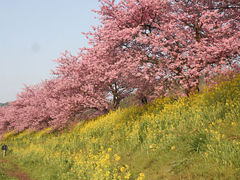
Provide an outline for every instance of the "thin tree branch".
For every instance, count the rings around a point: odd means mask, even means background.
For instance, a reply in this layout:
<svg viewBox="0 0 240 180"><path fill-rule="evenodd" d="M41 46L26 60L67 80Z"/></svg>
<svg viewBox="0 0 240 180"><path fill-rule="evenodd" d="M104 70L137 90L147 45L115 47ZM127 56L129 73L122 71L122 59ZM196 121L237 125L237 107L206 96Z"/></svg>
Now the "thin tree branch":
<svg viewBox="0 0 240 180"><path fill-rule="evenodd" d="M222 9L240 9L240 6L235 6L231 7L228 6L224 7L217 7L205 8L202 10L209 10Z"/></svg>

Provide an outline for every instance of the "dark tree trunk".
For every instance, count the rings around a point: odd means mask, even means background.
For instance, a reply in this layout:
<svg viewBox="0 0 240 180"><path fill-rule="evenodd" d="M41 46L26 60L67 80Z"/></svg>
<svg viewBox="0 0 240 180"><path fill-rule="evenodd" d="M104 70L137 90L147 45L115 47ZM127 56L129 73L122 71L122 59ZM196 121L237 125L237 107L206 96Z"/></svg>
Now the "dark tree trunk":
<svg viewBox="0 0 240 180"><path fill-rule="evenodd" d="M147 97L145 95L141 100L142 104L147 104L148 102Z"/></svg>

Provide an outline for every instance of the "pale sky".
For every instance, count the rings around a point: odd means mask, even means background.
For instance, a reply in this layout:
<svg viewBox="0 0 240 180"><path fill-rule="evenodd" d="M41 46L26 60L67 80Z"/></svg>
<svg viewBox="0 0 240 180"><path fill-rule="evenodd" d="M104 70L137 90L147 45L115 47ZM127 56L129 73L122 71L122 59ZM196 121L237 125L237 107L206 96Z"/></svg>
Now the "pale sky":
<svg viewBox="0 0 240 180"><path fill-rule="evenodd" d="M95 9L99 9L99 4L98 0L16 0L0 0L0 103L2 103L15 100L17 93L21 91L25 84L29 85L39 83L43 80L51 78L51 69L54 69L56 63L52 61L59 57L61 52L68 50L72 52L77 52L79 48L87 46L87 41L81 32L88 32L91 28L92 25L98 25L98 20L94 18L97 15L90 10Z"/></svg>

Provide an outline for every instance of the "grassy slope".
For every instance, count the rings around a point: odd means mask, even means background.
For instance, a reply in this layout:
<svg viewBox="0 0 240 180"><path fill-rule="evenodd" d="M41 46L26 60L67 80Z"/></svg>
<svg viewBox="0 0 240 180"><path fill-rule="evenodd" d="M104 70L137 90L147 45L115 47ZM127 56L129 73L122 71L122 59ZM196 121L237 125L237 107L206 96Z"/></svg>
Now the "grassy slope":
<svg viewBox="0 0 240 180"><path fill-rule="evenodd" d="M240 179L240 76L233 81L225 82L211 90L206 90L201 94L193 95L187 99L182 99L175 101L166 98L160 99L149 105L138 107L132 107L116 111L92 121L79 123L74 129L61 132L48 134L48 129L37 133L26 131L18 135L7 134L4 141L9 145L10 151L8 158L21 166L33 177L40 180L75 179L180 179Z"/></svg>
<svg viewBox="0 0 240 180"><path fill-rule="evenodd" d="M12 169L11 165L7 163L6 162L4 159L0 159L0 180L7 180L5 179L12 180L17 180L16 178L12 177L8 177L8 175L7 175L9 171L10 170Z"/></svg>

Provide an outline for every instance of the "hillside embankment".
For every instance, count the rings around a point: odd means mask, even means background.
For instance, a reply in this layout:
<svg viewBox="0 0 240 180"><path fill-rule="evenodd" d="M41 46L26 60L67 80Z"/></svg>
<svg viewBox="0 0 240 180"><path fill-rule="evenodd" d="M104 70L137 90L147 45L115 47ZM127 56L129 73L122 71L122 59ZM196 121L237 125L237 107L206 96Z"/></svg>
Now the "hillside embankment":
<svg viewBox="0 0 240 180"><path fill-rule="evenodd" d="M194 94L187 98L180 98L176 100L172 98L159 98L150 104L142 106L135 106L123 109L119 109L106 115L90 121L84 121L80 122L73 128L67 128L60 132L51 132L50 128L41 131L35 132L29 130L16 134L12 132L5 134L1 143L7 143L9 148L9 152L6 158L20 167L32 177L37 180L53 180L98 179L147 179L151 180L158 179L240 179L240 77L238 76L233 79L219 83L210 88L206 88L202 93Z"/></svg>

